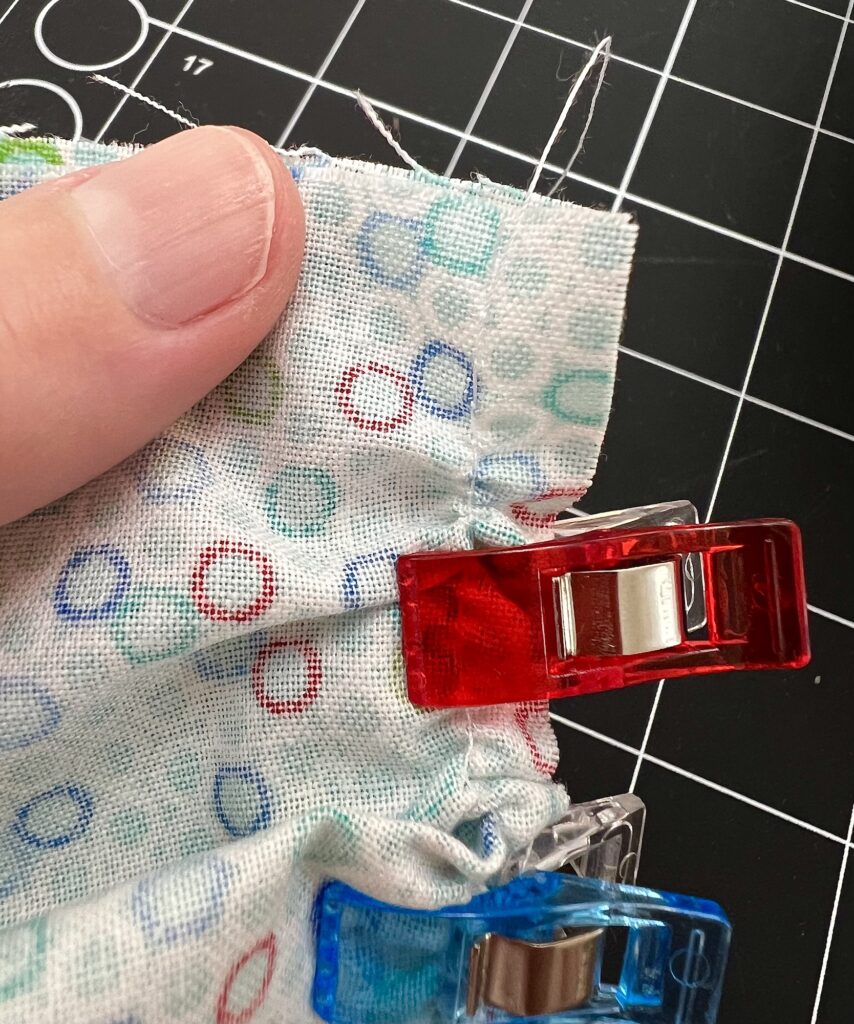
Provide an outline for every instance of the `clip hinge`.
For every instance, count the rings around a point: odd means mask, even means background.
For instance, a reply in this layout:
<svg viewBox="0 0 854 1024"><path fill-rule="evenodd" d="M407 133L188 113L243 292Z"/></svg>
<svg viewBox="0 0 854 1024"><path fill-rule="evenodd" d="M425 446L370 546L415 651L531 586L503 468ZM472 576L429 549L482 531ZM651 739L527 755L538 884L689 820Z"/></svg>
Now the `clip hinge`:
<svg viewBox="0 0 854 1024"><path fill-rule="evenodd" d="M489 933L473 945L470 953L467 1013L472 1018L481 1004L497 1008L517 1017L535 1017L566 1011L581 1006L591 998L595 985L600 942L605 930L598 928L565 934L551 942L539 943Z"/></svg>
<svg viewBox="0 0 854 1024"><path fill-rule="evenodd" d="M627 655L663 650L682 643L682 603L678 563L673 559L617 569L569 572L557 577L554 582L559 622L558 635L561 657Z"/></svg>

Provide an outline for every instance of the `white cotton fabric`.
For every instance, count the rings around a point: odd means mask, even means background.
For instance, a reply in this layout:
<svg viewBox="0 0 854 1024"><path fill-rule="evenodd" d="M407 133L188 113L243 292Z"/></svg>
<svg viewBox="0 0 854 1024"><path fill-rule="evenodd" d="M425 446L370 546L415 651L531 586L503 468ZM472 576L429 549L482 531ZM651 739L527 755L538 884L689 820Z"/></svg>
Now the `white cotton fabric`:
<svg viewBox="0 0 854 1024"><path fill-rule="evenodd" d="M607 419L635 229L629 218L521 194L515 190L315 156L286 158L300 189L307 220L306 258L296 295L275 330L243 367L144 451L56 504L0 530L0 1023L67 1021L95 1024L188 1022L306 1024L313 967L310 912L318 882L332 876L386 900L425 907L466 900L543 827L564 813L568 797L550 778L558 753L543 704L424 712L407 701L393 563L401 552L542 540L554 510L575 500L591 482ZM51 175L130 154L129 148L43 141L43 147L5 150L0 165L0 198Z"/></svg>

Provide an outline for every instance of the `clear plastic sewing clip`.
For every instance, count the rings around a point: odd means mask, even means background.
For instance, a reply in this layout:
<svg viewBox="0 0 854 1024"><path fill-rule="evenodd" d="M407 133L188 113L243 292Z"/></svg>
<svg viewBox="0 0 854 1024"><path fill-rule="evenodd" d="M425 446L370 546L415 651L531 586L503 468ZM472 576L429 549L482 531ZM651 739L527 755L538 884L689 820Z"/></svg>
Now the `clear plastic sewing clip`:
<svg viewBox="0 0 854 1024"><path fill-rule="evenodd" d="M573 805L564 818L543 830L530 845L508 863L500 877L502 883L518 875L538 871L558 871L631 885L635 883L639 864L646 813L645 805L635 794L624 794Z"/></svg>

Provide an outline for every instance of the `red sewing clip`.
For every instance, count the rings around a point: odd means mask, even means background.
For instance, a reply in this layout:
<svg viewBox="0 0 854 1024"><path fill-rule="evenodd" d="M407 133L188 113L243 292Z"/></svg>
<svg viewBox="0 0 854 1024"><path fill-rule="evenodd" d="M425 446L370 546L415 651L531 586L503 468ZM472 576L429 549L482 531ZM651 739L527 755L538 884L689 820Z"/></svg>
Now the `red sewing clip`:
<svg viewBox="0 0 854 1024"><path fill-rule="evenodd" d="M800 534L794 522L778 519L697 525L695 508L688 502L675 502L555 523L553 540L520 547L401 556L397 564L408 694L414 704L436 707L484 705L570 696L617 688L649 680L738 669L797 668L809 661L806 600Z"/></svg>

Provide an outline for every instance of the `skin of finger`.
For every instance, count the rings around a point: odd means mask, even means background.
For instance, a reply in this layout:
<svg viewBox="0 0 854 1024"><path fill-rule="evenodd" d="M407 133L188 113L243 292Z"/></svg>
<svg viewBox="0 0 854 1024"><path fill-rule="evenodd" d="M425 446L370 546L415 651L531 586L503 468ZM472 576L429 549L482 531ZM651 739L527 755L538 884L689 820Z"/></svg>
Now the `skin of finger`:
<svg viewBox="0 0 854 1024"><path fill-rule="evenodd" d="M112 286L108 268L78 216L63 181L38 186L0 203L0 523L12 520L59 497L115 465L165 429L241 363L276 322L295 286L303 252L304 224L301 201L289 172L268 146L262 149L274 177L277 205L267 269L261 281L247 294L181 327L165 330L142 321L128 310Z"/></svg>

